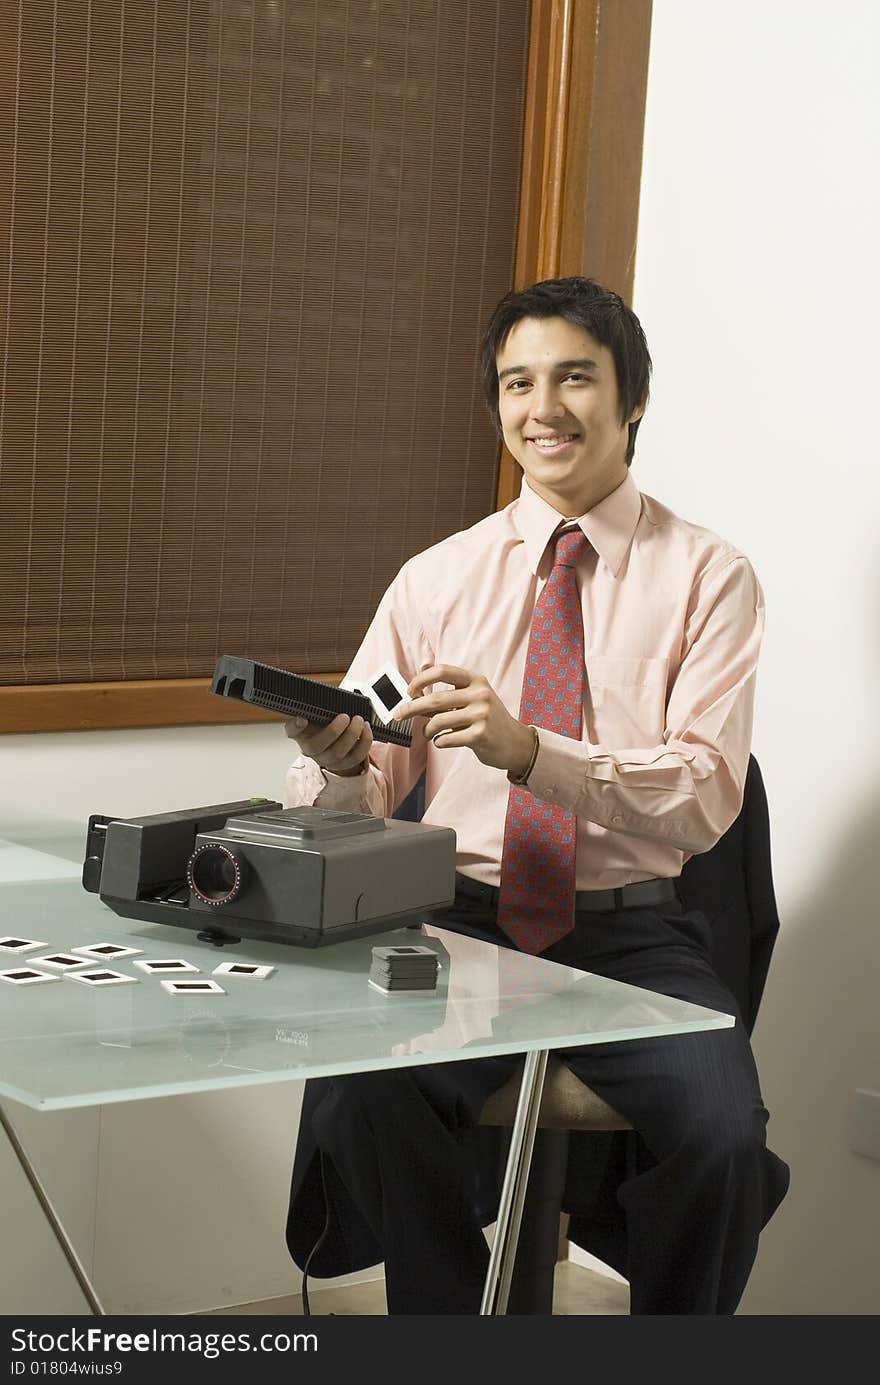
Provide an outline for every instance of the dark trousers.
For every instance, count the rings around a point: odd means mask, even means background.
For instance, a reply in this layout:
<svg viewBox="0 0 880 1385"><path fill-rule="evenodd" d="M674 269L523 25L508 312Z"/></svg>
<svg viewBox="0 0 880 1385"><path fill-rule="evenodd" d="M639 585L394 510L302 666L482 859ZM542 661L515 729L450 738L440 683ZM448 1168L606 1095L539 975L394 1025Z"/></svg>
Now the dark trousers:
<svg viewBox="0 0 880 1385"><path fill-rule="evenodd" d="M788 1167L765 1147L767 1118L747 1033L738 1015L735 1028L586 1046L556 1053L577 1075L630 1121L642 1138L648 1155L617 1190L627 1227L627 1270L633 1314L733 1314L741 1297L756 1254L759 1232L787 1192ZM313 1114L312 1132L322 1155L326 1195L332 1206L335 1187L356 1205L384 1254L388 1308L390 1314L474 1314L479 1307L489 1254L475 1209L469 1138L487 1096L502 1084L519 1058L503 1056L332 1079ZM736 1002L710 966L708 926L703 916L671 905L578 915L575 930L542 954L551 960L736 1015ZM438 925L510 947L490 908L460 896L451 910L434 920Z"/></svg>

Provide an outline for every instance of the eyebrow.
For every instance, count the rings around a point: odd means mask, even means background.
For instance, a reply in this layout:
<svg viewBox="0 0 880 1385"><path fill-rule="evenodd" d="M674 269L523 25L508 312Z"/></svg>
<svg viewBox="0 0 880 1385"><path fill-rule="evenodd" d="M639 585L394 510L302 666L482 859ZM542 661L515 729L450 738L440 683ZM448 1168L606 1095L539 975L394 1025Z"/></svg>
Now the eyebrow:
<svg viewBox="0 0 880 1385"><path fill-rule="evenodd" d="M569 369L577 367L598 370L597 362L589 358L575 358L555 362L553 369ZM499 381L512 374L531 374L530 368L524 364L505 368L499 372L498 377Z"/></svg>

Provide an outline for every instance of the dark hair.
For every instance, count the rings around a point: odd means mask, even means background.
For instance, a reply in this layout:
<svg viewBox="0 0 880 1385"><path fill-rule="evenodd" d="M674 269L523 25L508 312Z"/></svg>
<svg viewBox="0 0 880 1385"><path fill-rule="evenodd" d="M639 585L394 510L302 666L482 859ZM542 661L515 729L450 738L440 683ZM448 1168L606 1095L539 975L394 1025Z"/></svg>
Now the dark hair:
<svg viewBox="0 0 880 1385"><path fill-rule="evenodd" d="M497 356L512 329L523 319L560 317L586 330L602 345L609 349L614 360L622 421L638 406L648 402L651 361L645 336L638 318L620 296L587 277L573 276L542 281L526 289L507 292L496 307L483 336L480 355L481 378L488 409L496 430L501 434ZM641 419L630 423L626 462L629 467L634 453L636 436Z"/></svg>

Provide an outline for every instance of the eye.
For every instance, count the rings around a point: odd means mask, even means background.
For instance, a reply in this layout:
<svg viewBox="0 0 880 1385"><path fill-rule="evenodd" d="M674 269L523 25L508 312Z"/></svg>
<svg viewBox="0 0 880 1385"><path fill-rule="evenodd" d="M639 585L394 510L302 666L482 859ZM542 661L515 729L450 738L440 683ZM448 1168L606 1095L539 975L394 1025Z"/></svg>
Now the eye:
<svg viewBox="0 0 880 1385"><path fill-rule="evenodd" d="M531 382L525 378L514 379L509 380L506 385L506 392L521 392L520 387L525 387L529 386Z"/></svg>
<svg viewBox="0 0 880 1385"><path fill-rule="evenodd" d="M562 379L565 381L569 381L589 383L593 377L578 371L571 371Z"/></svg>

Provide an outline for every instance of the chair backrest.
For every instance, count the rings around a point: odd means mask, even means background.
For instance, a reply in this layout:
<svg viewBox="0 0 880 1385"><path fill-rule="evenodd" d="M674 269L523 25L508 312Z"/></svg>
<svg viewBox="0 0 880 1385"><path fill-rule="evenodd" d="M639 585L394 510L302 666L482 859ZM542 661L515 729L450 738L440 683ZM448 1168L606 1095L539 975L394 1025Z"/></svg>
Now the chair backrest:
<svg viewBox="0 0 880 1385"><path fill-rule="evenodd" d="M676 888L685 909L698 909L706 915L712 927L712 958L716 971L734 995L749 1033L754 1027L777 934L780 927L772 878L769 813L762 776L756 758L750 755L742 806L733 824L710 851L690 858L685 864Z"/></svg>
<svg viewBox="0 0 880 1385"><path fill-rule="evenodd" d="M408 821L420 821L425 809L425 776L423 772L410 792L392 815L396 819Z"/></svg>

